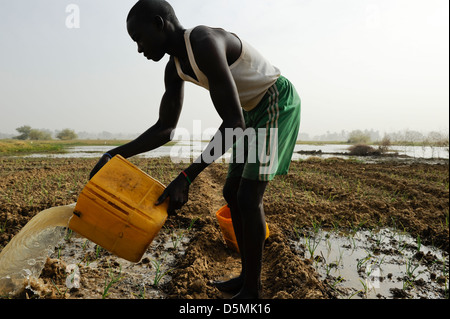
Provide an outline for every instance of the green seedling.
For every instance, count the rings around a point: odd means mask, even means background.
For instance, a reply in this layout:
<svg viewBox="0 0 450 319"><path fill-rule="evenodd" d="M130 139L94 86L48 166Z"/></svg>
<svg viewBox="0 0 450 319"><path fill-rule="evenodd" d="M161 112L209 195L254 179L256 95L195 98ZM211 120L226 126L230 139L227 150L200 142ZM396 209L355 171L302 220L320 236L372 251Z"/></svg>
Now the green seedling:
<svg viewBox="0 0 450 319"><path fill-rule="evenodd" d="M362 290L358 290L356 291L349 296L348 299L350 299L354 297L356 295L363 292Z"/></svg>
<svg viewBox="0 0 450 319"><path fill-rule="evenodd" d="M7 219L5 219L5 221L1 223L0 224L0 233L2 233L6 231Z"/></svg>
<svg viewBox="0 0 450 319"><path fill-rule="evenodd" d="M298 241L301 240L302 236L301 237L302 233L301 229L297 224L297 220L295 220L293 227L294 234L295 234Z"/></svg>
<svg viewBox="0 0 450 319"><path fill-rule="evenodd" d="M57 258L60 259L61 259L61 254L63 247L64 246L58 245L57 250Z"/></svg>
<svg viewBox="0 0 450 319"><path fill-rule="evenodd" d="M413 265L413 262L411 257L406 263L406 274L408 278L414 279L417 276L414 273L417 269L419 266L419 264Z"/></svg>
<svg viewBox="0 0 450 319"><path fill-rule="evenodd" d="M339 229L340 225L338 221L334 221L332 222L333 228L333 232L337 233L335 234L339 233Z"/></svg>
<svg viewBox="0 0 450 319"><path fill-rule="evenodd" d="M403 282L402 288L403 290L407 290L409 287L414 288L414 285L412 281L406 278L405 278Z"/></svg>
<svg viewBox="0 0 450 319"><path fill-rule="evenodd" d="M195 218L191 220L189 227L185 230L179 229L178 231L172 230L171 233L171 238L174 250L175 248L176 250L178 246L182 241L186 233L187 232L191 231L195 222L199 219L197 218Z"/></svg>
<svg viewBox="0 0 450 319"><path fill-rule="evenodd" d="M109 271L108 276L109 277L109 281L108 282L108 277L105 281L105 285L104 290L102 295L102 299L105 299L109 294L109 290L112 286L114 284L118 282L122 279L121 274L122 267L120 264L119 272L118 276L115 276L108 262Z"/></svg>
<svg viewBox="0 0 450 319"><path fill-rule="evenodd" d="M347 234L346 237L351 245L352 248L355 249L356 249L357 246L356 243L354 236L354 234Z"/></svg>
<svg viewBox="0 0 450 319"><path fill-rule="evenodd" d="M329 236L327 233L326 238L327 238L326 243L327 246L329 251L331 251L332 247L332 244L329 238Z"/></svg>
<svg viewBox="0 0 450 319"><path fill-rule="evenodd" d="M134 295L139 299L145 299L146 297L145 298L146 290L145 285L139 285L138 290L139 288L139 292L138 294L134 293L132 294Z"/></svg>
<svg viewBox="0 0 450 319"><path fill-rule="evenodd" d="M320 221L315 221L317 220L313 219L311 221L313 229L315 234L318 234L321 228L321 224Z"/></svg>
<svg viewBox="0 0 450 319"><path fill-rule="evenodd" d="M97 260L100 256L100 252L101 254L102 247L98 245L96 245L96 250L95 248L96 254L96 258Z"/></svg>
<svg viewBox="0 0 450 319"><path fill-rule="evenodd" d="M385 236L382 231L378 231L378 232L375 236L375 240L377 248L378 246L379 248L382 243L385 237Z"/></svg>
<svg viewBox="0 0 450 319"><path fill-rule="evenodd" d="M153 281L153 285L154 287L158 287L159 284L163 277L172 271L174 269L169 269L165 271L162 270L162 260L158 259L159 260L152 260L151 262L155 269L155 276Z"/></svg>
<svg viewBox="0 0 450 319"><path fill-rule="evenodd" d="M370 253L369 253L366 257L358 260L357 265L357 271L360 272L365 263L367 263L370 259L371 261L372 257Z"/></svg>
<svg viewBox="0 0 450 319"><path fill-rule="evenodd" d="M53 285L57 291L58 295L62 296L60 297L65 297L66 293L68 289L67 287L64 291L65 292L61 292L53 280L52 278L51 281Z"/></svg>
<svg viewBox="0 0 450 319"><path fill-rule="evenodd" d="M90 240L86 239L83 244L82 246L82 250L85 250L89 242L89 241Z"/></svg>
<svg viewBox="0 0 450 319"><path fill-rule="evenodd" d="M365 296L367 296L367 294L369 290L369 288L367 282L360 279L360 283L362 284L363 288L363 289L359 291Z"/></svg>
<svg viewBox="0 0 450 319"><path fill-rule="evenodd" d="M330 273L332 268L336 268L337 266L337 264L332 262L331 263L327 263L325 258L322 252L321 251L321 255L323 259L325 266L324 265L326 273L326 274L328 277Z"/></svg>
<svg viewBox="0 0 450 319"><path fill-rule="evenodd" d="M320 243L321 239L320 237L318 240L314 237L305 237L305 243L307 247L311 258L315 257L314 256L315 251Z"/></svg>
<svg viewBox="0 0 450 319"><path fill-rule="evenodd" d="M421 246L421 239L419 234L417 237L417 252L420 252Z"/></svg>
<svg viewBox="0 0 450 319"><path fill-rule="evenodd" d="M331 194L330 193L327 199L328 201L333 202L334 200L338 195L336 194L333 195Z"/></svg>
<svg viewBox="0 0 450 319"><path fill-rule="evenodd" d="M71 229L67 228L67 231L66 229L64 240L68 242L70 242L73 235L73 231Z"/></svg>
<svg viewBox="0 0 450 319"><path fill-rule="evenodd" d="M342 276L338 276L334 282L331 286L331 287L334 291L336 288L335 288L340 282L344 281L344 278Z"/></svg>

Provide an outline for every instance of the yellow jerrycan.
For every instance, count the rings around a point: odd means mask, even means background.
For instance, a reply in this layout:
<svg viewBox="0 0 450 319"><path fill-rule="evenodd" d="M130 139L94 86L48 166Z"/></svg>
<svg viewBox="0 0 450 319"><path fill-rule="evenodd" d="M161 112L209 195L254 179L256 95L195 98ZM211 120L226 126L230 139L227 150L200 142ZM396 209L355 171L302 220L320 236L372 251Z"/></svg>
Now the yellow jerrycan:
<svg viewBox="0 0 450 319"><path fill-rule="evenodd" d="M236 238L232 222L230 209L227 204L216 212L216 216L218 220L221 231L226 243L229 248L233 249L239 253L239 249ZM266 225L266 235L265 240L269 237L270 234L267 222Z"/></svg>
<svg viewBox="0 0 450 319"><path fill-rule="evenodd" d="M69 222L69 228L118 256L132 262L139 262L147 248L163 226L167 218L168 200L156 207L155 203L164 190L165 186L119 155L116 155L96 173L85 186L78 198L73 214Z"/></svg>

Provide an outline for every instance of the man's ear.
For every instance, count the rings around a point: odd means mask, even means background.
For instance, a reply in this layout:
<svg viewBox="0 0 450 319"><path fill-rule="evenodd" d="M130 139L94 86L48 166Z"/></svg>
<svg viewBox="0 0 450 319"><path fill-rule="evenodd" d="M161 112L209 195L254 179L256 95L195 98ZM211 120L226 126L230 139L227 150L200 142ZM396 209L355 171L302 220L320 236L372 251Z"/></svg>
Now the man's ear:
<svg viewBox="0 0 450 319"><path fill-rule="evenodd" d="M154 21L153 21L158 30L163 30L165 25L165 21L164 20L161 16L158 15L154 17Z"/></svg>

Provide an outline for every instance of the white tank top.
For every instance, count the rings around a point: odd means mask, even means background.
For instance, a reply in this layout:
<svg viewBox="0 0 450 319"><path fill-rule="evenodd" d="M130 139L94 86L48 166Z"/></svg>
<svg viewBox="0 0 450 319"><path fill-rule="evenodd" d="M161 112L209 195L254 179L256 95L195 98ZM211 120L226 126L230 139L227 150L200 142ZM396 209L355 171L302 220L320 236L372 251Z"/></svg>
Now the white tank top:
<svg viewBox="0 0 450 319"><path fill-rule="evenodd" d="M230 66L230 70L236 84L242 108L248 112L258 105L268 89L275 83L281 74L280 70L267 61L257 50L244 41L240 40L242 44L242 51L240 57ZM182 80L194 83L209 90L209 85L208 80L204 73L197 66L190 41L190 36L192 29L188 29L184 35L189 61L198 81L190 76L183 73L178 58L174 58L178 74Z"/></svg>

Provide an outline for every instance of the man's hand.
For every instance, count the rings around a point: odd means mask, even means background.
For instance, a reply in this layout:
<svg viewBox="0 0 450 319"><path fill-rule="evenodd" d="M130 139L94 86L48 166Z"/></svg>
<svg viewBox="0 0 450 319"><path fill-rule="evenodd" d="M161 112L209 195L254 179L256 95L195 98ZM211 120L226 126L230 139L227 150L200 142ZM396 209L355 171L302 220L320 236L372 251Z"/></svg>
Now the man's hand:
<svg viewBox="0 0 450 319"><path fill-rule="evenodd" d="M104 165L111 159L109 155L107 154L103 154L102 156L90 173L90 177L89 178L91 179Z"/></svg>
<svg viewBox="0 0 450 319"><path fill-rule="evenodd" d="M169 215L174 215L176 210L180 209L188 200L189 184L186 178L180 174L180 175L171 182L164 191L162 195L158 199L155 205L159 205L165 201L168 196L169 198L169 202L168 211L167 211Z"/></svg>

